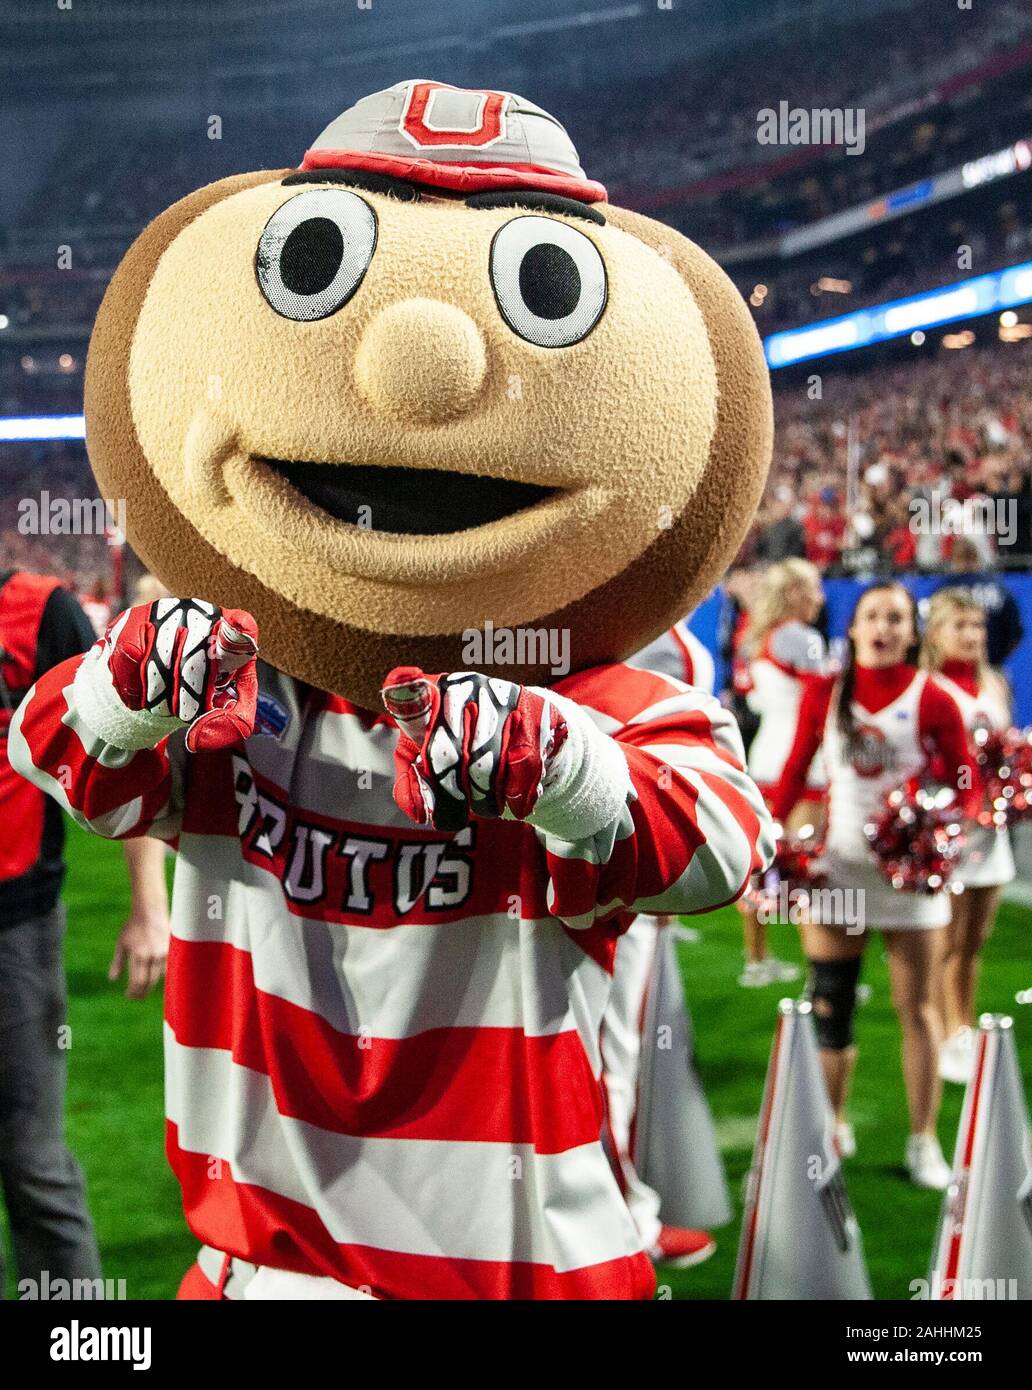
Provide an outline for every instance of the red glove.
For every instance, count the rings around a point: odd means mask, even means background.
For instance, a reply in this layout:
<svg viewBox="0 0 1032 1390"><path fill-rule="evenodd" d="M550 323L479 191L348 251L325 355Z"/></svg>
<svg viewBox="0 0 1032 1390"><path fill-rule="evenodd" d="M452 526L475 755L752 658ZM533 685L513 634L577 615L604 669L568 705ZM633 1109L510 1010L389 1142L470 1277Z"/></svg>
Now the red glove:
<svg viewBox="0 0 1032 1390"><path fill-rule="evenodd" d="M566 720L545 693L507 681L469 672L429 676L417 668L401 667L390 672L380 696L402 731L395 754L396 777L394 800L412 821L446 831L462 829L472 816L498 817L507 811L517 819L524 819L532 812L552 763L567 738Z"/></svg>
<svg viewBox="0 0 1032 1390"><path fill-rule="evenodd" d="M223 610L202 600L169 598L128 609L109 625L101 641L113 692L126 710L173 718L189 726L186 741L189 751L220 749L239 742L253 732L257 694L257 624L251 615L241 610Z"/></svg>

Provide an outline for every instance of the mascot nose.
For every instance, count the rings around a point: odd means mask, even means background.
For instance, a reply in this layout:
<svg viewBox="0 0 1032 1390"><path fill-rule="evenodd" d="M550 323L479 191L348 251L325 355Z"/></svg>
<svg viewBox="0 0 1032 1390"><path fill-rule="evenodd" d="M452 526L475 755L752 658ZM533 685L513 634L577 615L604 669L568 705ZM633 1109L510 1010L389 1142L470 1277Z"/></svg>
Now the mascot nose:
<svg viewBox="0 0 1032 1390"><path fill-rule="evenodd" d="M476 324L459 307L427 299L412 299L387 306L366 328L356 355L356 374L359 387L374 408L395 418L422 424L440 423L466 412L480 391L487 369L485 345Z"/></svg>

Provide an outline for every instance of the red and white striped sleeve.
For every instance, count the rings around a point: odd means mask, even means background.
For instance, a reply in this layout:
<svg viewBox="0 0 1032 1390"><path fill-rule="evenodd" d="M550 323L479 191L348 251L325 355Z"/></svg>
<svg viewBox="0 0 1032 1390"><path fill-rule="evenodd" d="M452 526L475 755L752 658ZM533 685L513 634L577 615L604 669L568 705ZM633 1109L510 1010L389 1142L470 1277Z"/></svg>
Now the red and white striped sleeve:
<svg viewBox="0 0 1032 1390"><path fill-rule="evenodd" d="M715 664L709 651L691 630L685 620L681 620L654 641L626 660L625 665L671 676L707 693L713 693L715 686Z"/></svg>
<svg viewBox="0 0 1032 1390"><path fill-rule="evenodd" d="M774 850L773 824L758 790L746 772L742 743L733 716L714 698L669 677L620 665L598 668L560 683L554 692L566 705L572 702L604 736L599 772L612 783L622 778L626 790L614 815L592 835L577 837L564 832L562 807L553 808L547 790L530 818L544 847L549 875L548 908L571 927L582 928L620 912L699 913L733 902L742 894L752 874L768 865Z"/></svg>
<svg viewBox="0 0 1032 1390"><path fill-rule="evenodd" d="M166 736L154 747L129 752L101 739L84 721L74 679L87 655L67 659L43 675L26 695L13 719L9 733L8 756L15 770L57 801L83 827L106 838L121 839L147 835L168 840L176 838L180 828L185 734Z"/></svg>

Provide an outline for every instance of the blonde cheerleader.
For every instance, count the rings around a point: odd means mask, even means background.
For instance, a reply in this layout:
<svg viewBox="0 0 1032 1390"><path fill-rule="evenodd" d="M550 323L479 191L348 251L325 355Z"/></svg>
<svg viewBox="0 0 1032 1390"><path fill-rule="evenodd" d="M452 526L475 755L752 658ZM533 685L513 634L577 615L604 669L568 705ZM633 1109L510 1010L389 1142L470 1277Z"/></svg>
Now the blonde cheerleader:
<svg viewBox="0 0 1032 1390"><path fill-rule="evenodd" d="M825 601L817 568L804 560L792 558L770 566L751 616L745 644L749 655L750 688L746 702L760 721L748 752L748 770L768 803L780 779L788 752L794 741L806 680L827 670L826 644L814 625ZM767 954L766 926L744 899L740 905L743 921L745 965L738 982L745 987L759 987L798 978L798 968ZM809 770L805 785L785 824L790 835L805 823L820 824L824 791L824 776L819 755Z"/></svg>
<svg viewBox="0 0 1032 1390"><path fill-rule="evenodd" d="M975 999L980 952L991 932L1004 886L1015 878L1015 865L1007 830L980 826L971 830L958 876L966 890L952 900L945 955L942 964L942 1011L945 1037L940 1056L940 1073L945 1080L965 1085L971 1074L974 1060ZM1009 727L1012 718L1010 691L1003 677L987 665L986 614L970 590L948 587L937 592L931 600L920 661L955 698L970 736L981 730L999 732Z"/></svg>

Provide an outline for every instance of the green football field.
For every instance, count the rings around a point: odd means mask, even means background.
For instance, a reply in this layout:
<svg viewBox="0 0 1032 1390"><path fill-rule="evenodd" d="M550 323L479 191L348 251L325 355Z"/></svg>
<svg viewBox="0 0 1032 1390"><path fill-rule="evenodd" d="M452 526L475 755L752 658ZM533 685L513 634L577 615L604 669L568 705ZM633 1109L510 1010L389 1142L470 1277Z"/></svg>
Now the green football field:
<svg viewBox="0 0 1032 1390"><path fill-rule="evenodd" d="M70 1141L86 1171L107 1277L125 1280L128 1298L170 1298L196 1246L182 1219L177 1189L163 1157L161 999L131 1003L105 978L113 944L129 900L120 848L69 828L69 935L66 949L72 1030L68 1124ZM716 1121L736 1207L736 1222L718 1234L718 1254L695 1271L660 1271L659 1280L678 1298L727 1298L733 1275L743 1179L749 1165L779 989L742 990L734 982L741 961L738 913L726 910L696 921L704 933L701 943L679 946L695 1026L699 1067ZM847 1186L860 1224L876 1297L908 1299L910 1280L925 1277L940 1197L911 1188L901 1170L906 1123L895 1019L889 1004L885 964L875 942L864 967L873 995L857 1016L861 1055L852 1099L859 1153L846 1167ZM1005 906L985 957L979 1008L1014 1013L1027 1093L1032 1079L1032 1008L1015 1005L1015 992L1032 987L1032 908ZM948 1088L939 1130L945 1152L951 1157L963 1092L953 1085ZM800 960L795 931L777 927L772 941L777 954Z"/></svg>

